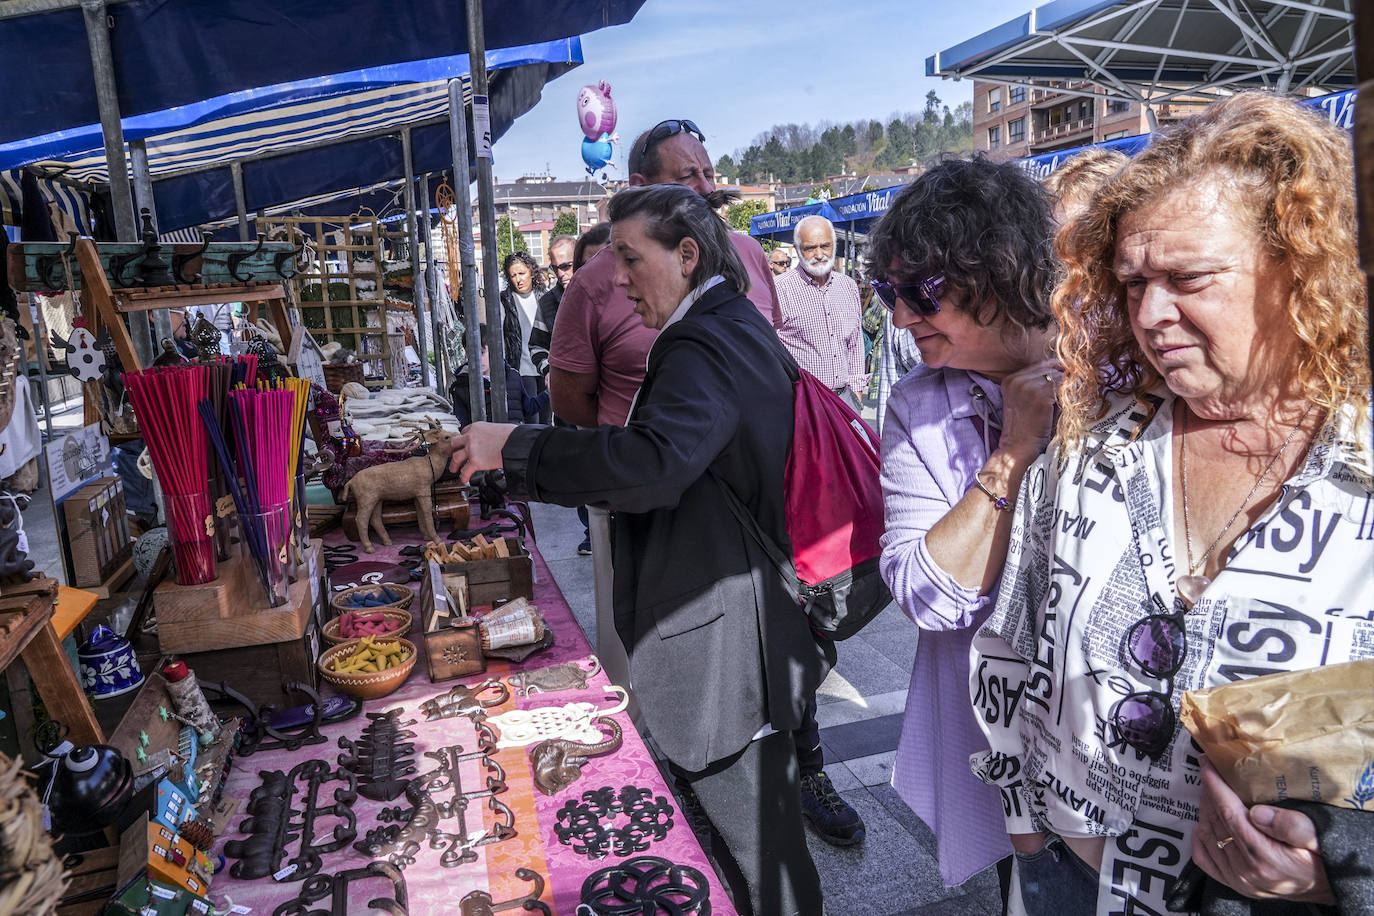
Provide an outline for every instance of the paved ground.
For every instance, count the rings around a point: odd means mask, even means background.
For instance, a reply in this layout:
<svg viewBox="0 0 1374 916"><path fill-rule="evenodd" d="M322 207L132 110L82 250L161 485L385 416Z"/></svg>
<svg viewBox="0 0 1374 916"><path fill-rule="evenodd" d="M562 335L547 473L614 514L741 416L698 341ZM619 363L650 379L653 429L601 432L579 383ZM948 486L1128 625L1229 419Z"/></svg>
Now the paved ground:
<svg viewBox="0 0 1374 916"><path fill-rule="evenodd" d="M828 771L838 791L863 815L868 829L864 844L842 850L810 836L810 847L822 877L828 913L838 916L953 916L957 914L996 916L1002 912L996 874L990 869L959 888L944 888L936 867L934 838L925 824L905 806L888 784L919 630L892 605L856 636L840 644L838 665L818 692L818 715ZM533 507L538 546L591 643L596 645L591 559L575 554L583 531L573 510L536 503Z"/></svg>

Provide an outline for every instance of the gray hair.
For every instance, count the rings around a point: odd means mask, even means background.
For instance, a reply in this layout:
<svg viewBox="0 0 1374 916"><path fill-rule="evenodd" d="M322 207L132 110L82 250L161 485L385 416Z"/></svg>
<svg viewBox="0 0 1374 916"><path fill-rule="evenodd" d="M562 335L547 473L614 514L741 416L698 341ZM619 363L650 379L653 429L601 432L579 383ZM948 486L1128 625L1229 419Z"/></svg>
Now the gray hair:
<svg viewBox="0 0 1374 916"><path fill-rule="evenodd" d="M608 215L612 224L637 217L644 218L646 234L666 249L674 248L685 238L692 238L700 251L698 264L690 279L694 288L718 273L742 295L750 289L749 276L722 220L711 208L707 200L691 189L680 185L661 184L626 188L616 193L609 203Z"/></svg>
<svg viewBox="0 0 1374 916"><path fill-rule="evenodd" d="M832 252L837 242L836 229L829 219L814 213L803 218L794 226L793 244L800 254L802 246L800 239L803 228L809 223L822 223L828 229L831 241Z"/></svg>
<svg viewBox="0 0 1374 916"><path fill-rule="evenodd" d="M575 246L577 241L577 237L569 234L561 234L551 239L549 246L549 251L561 244L571 244Z"/></svg>

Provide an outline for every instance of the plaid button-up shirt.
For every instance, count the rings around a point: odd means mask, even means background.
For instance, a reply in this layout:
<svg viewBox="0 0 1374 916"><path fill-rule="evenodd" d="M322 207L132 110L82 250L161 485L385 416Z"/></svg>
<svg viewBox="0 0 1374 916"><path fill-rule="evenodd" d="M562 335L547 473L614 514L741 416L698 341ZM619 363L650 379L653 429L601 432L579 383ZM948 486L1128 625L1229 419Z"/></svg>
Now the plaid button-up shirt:
<svg viewBox="0 0 1374 916"><path fill-rule="evenodd" d="M816 281L799 266L774 278L782 313L782 324L777 333L799 365L833 390L849 386L859 398L866 383L860 297L855 280L833 270L823 281Z"/></svg>

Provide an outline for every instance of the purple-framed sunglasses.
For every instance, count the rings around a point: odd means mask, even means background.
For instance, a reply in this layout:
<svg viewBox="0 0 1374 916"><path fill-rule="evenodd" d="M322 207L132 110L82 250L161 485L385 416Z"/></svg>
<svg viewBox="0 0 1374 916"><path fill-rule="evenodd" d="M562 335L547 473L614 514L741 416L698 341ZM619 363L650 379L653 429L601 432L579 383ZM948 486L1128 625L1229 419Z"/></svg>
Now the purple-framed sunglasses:
<svg viewBox="0 0 1374 916"><path fill-rule="evenodd" d="M917 283L902 284L876 279L870 281L872 288L884 306L890 311L895 311L898 299L902 300L916 313L927 317L940 313L940 304L939 300L945 285L945 277L937 275L925 279Z"/></svg>
<svg viewBox="0 0 1374 916"><path fill-rule="evenodd" d="M1171 743L1177 723L1177 717L1173 709L1172 698L1175 691L1175 676L1182 667L1188 648L1185 620L1187 606L1177 597L1172 612L1157 594L1151 599L1156 611L1133 624L1125 635L1125 647L1132 662L1146 675L1166 681L1166 691L1138 691L1130 693L1115 704L1108 716L1115 737L1153 759L1158 759Z"/></svg>

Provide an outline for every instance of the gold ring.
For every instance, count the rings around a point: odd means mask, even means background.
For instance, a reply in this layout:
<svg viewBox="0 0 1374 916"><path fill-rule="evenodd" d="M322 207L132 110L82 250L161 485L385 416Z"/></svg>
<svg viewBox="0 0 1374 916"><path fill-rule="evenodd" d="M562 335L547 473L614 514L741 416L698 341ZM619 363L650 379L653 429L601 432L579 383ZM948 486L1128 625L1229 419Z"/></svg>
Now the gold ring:
<svg viewBox="0 0 1374 916"><path fill-rule="evenodd" d="M1234 836L1228 836L1222 839L1217 840L1215 844L1218 849L1224 849L1234 841Z"/></svg>

